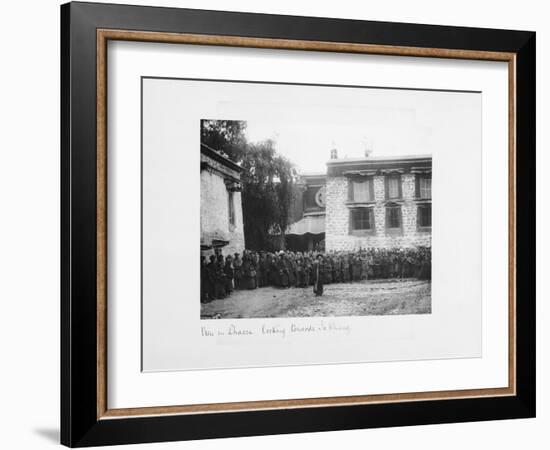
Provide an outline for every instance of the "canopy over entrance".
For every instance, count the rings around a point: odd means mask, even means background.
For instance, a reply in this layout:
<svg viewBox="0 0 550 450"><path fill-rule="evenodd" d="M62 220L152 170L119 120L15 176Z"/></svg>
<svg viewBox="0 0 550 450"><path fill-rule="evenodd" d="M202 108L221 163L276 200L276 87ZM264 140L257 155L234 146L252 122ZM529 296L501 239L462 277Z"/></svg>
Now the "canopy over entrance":
<svg viewBox="0 0 550 450"><path fill-rule="evenodd" d="M325 215L319 215L317 216L307 216L303 218L297 222L293 223L285 233L287 236L292 235L302 236L306 234L325 234Z"/></svg>
<svg viewBox="0 0 550 450"><path fill-rule="evenodd" d="M229 240L225 233L220 230L215 231L203 233L201 237L201 250L208 250L214 248L218 248L223 247L229 244Z"/></svg>

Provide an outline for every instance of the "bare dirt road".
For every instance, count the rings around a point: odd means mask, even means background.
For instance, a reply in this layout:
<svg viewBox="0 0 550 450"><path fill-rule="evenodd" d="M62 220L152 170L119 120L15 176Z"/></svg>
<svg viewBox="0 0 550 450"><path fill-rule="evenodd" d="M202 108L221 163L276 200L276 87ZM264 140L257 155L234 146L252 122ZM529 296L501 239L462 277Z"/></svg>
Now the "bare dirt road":
<svg viewBox="0 0 550 450"><path fill-rule="evenodd" d="M313 294L312 287L280 289L273 287L264 287L254 290L233 292L230 297L201 305L201 318L262 318L285 317L314 317L422 314L431 314L431 282L413 279L398 280L379 280L325 285L323 296L317 297Z"/></svg>

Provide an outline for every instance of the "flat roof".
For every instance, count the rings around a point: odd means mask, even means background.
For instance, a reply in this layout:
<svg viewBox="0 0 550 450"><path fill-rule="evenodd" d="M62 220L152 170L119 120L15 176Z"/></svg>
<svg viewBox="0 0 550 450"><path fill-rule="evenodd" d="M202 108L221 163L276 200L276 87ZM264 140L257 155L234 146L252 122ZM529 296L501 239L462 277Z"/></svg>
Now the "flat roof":
<svg viewBox="0 0 550 450"><path fill-rule="evenodd" d="M375 163L388 162L404 161L425 160L432 160L432 154L425 154L423 155L410 155L388 156L369 157L353 158L342 158L332 159L327 161L327 165L347 164L364 163L377 162Z"/></svg>
<svg viewBox="0 0 550 450"><path fill-rule="evenodd" d="M207 156L236 171L240 173L243 171L242 167L230 159L226 156L222 155L221 153L205 144L202 143L200 144L201 152Z"/></svg>

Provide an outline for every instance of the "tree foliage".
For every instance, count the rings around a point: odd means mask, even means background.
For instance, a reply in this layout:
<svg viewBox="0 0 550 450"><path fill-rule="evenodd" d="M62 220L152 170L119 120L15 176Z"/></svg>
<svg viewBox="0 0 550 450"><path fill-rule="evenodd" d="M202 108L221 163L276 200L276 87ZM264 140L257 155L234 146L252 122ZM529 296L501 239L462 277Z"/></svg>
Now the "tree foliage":
<svg viewBox="0 0 550 450"><path fill-rule="evenodd" d="M284 247L284 236L290 220L292 206L296 193L297 173L291 161L277 153L275 141L270 140L254 143L248 142L245 134L246 122L238 121L221 121L210 120L201 122L201 142L216 150L221 150L243 168L241 179L243 184L242 199L245 242L248 249L273 249L273 239L269 236L279 236L279 245Z"/></svg>
<svg viewBox="0 0 550 450"><path fill-rule="evenodd" d="M232 160L238 162L242 159L244 150L247 143L245 133L247 124L246 121L230 120L203 120L201 122L201 143L206 145L213 149L226 154Z"/></svg>

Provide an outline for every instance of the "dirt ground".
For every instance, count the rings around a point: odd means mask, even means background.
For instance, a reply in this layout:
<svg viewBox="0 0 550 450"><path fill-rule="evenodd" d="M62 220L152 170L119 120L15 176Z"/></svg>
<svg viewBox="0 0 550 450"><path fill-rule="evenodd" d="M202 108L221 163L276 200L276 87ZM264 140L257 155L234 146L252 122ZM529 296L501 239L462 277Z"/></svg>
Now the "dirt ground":
<svg viewBox="0 0 550 450"><path fill-rule="evenodd" d="M431 313L431 282L414 279L396 279L394 280L378 280L324 285L324 295L318 297L314 296L312 287L306 288L292 288L284 289L272 287L264 287L254 290L233 292L230 297L201 305L201 319L237 318L309 317L346 316L423 314Z"/></svg>

